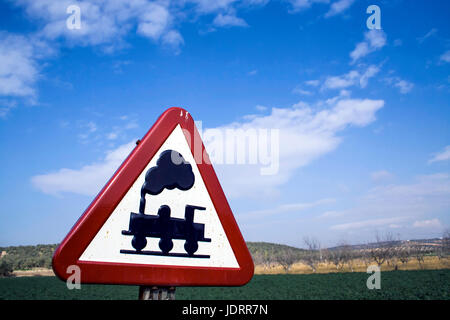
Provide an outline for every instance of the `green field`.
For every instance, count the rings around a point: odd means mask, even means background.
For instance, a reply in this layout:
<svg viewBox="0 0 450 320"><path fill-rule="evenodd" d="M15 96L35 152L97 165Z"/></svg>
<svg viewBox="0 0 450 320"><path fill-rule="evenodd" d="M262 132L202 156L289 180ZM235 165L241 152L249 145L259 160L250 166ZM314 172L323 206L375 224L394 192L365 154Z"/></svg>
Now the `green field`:
<svg viewBox="0 0 450 320"><path fill-rule="evenodd" d="M345 273L319 274L255 275L250 283L242 287L185 287L177 288L176 295L177 300L194 299L299 299L307 300L314 299L450 299L450 270L393 271L381 273L381 290L367 290L366 282L369 275L365 273ZM65 283L54 277L22 277L18 278L0 278L0 299L137 299L138 287L134 286L90 285L82 285L80 290L67 290Z"/></svg>

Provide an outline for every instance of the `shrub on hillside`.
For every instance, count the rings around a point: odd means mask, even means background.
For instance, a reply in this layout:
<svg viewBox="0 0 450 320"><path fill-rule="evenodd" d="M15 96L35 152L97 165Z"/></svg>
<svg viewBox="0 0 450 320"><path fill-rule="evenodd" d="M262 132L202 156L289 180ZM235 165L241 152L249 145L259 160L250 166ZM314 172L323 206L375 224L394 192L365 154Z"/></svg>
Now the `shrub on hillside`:
<svg viewBox="0 0 450 320"><path fill-rule="evenodd" d="M12 276L13 274L13 268L11 264L5 259L1 258L3 259L0 259L0 277L5 277Z"/></svg>

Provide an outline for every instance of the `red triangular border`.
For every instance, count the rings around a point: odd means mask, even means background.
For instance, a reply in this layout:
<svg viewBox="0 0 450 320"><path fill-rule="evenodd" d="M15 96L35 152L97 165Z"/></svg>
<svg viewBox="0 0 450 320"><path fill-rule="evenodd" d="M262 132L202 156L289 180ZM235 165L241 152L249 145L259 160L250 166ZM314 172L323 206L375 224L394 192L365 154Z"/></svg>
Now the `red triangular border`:
<svg viewBox="0 0 450 320"><path fill-rule="evenodd" d="M125 284L140 285L179 286L231 286L244 285L252 278L254 270L253 261L212 166L207 155L202 141L192 118L188 112L181 108L170 108L164 112L119 168L76 223L54 253L52 265L55 273L61 280L66 280L71 274L66 271L70 265L80 266L82 283ZM79 261L79 258L129 189L177 125L182 128L207 189L240 268L197 267L135 264ZM204 161L199 161L199 152L198 145L201 145L201 152Z"/></svg>

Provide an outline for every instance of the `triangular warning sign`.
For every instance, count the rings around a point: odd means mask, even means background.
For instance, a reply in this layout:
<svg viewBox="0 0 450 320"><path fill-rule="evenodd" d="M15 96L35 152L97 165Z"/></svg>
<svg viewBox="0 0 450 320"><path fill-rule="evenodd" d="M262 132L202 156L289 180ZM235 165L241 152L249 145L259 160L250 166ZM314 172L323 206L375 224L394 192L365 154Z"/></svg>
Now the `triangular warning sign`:
<svg viewBox="0 0 450 320"><path fill-rule="evenodd" d="M161 116L112 177L80 218L57 249L53 258L53 269L60 279L67 280L71 273L69 266L74 265L80 267L81 283L103 283L169 286L223 285L227 286L242 285L248 282L253 275L254 267L253 262L207 154L193 120L186 110L179 108L170 108Z"/></svg>

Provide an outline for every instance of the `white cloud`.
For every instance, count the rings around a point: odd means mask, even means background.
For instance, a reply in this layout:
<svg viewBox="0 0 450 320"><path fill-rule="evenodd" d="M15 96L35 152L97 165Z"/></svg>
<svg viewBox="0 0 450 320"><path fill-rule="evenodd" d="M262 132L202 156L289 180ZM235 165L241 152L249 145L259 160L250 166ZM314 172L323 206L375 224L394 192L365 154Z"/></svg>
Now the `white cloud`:
<svg viewBox="0 0 450 320"><path fill-rule="evenodd" d="M222 15L224 14L220 13L214 18L213 23L214 25L220 27L229 27L234 26L245 27L249 25L241 18L237 17L233 14L228 14Z"/></svg>
<svg viewBox="0 0 450 320"><path fill-rule="evenodd" d="M329 10L325 15L325 17L329 17L337 15L343 12L349 8L354 2L356 0L339 0L332 3Z"/></svg>
<svg viewBox="0 0 450 320"><path fill-rule="evenodd" d="M97 126L95 122L91 121L89 121L86 125L87 130L91 133L96 132L97 130Z"/></svg>
<svg viewBox="0 0 450 320"><path fill-rule="evenodd" d="M247 130L270 129L279 129L279 172L274 175L260 175L260 165L233 165L227 164L215 166L224 189L229 197L239 197L252 196L256 197L277 195L278 188L287 182L298 168L305 166L320 157L336 149L342 141L338 134L350 126L363 127L375 121L375 114L384 104L384 100L352 99L340 97L333 101L329 108L324 108L325 102L321 101L316 104L322 107L308 105L304 103L300 103L290 108L273 108L270 114L265 116L255 115L246 121L238 122L222 127L204 130L203 136L212 136L213 130L224 130L228 128ZM207 150L211 149L214 145L214 139L204 139ZM214 155L210 153L213 163L215 163ZM267 148L267 145L259 145L259 148Z"/></svg>
<svg viewBox="0 0 450 320"><path fill-rule="evenodd" d="M259 196L276 193L276 189L288 181L297 168L304 166L337 148L342 140L337 134L350 126L363 127L375 121L375 114L384 104L383 100L355 99L347 99L341 98L335 102L331 108L320 110L306 106L286 108L273 108L268 116L256 115L245 121L232 123L223 127L203 130L203 138L208 151L214 141L206 138L213 130L230 128L246 130L251 129L280 129L279 152L279 173L274 175L261 175L259 165L231 165L227 164L215 166L224 189L230 197ZM33 185L43 192L51 194L57 194L69 192L87 195L94 195L118 167L125 157L134 146L134 140L129 143L109 152L103 160L83 167L79 169L61 169L53 173L39 175L32 178ZM210 155L214 164L214 154Z"/></svg>
<svg viewBox="0 0 450 320"><path fill-rule="evenodd" d="M256 5L263 6L267 4L270 0L244 0L243 2L248 5Z"/></svg>
<svg viewBox="0 0 450 320"><path fill-rule="evenodd" d="M182 21L189 20L192 15L196 16L190 21L195 21L197 16L208 15L218 13L213 23L216 26L247 26L246 22L240 18L236 17L233 5L238 1L234 0L158 0L154 1L140 0L117 0L113 1L103 0L92 1L84 0L74 2L70 0L55 1L51 0L18 0L17 5L24 7L30 17L39 19L45 24L41 35L48 39L65 38L69 44L82 45L100 45L107 51L111 51L124 45L126 35L133 32L157 42L178 46L184 43L183 38L179 31L175 29ZM66 12L67 7L74 4L80 7L81 17L81 29L68 29L65 22L69 16ZM240 3L244 5L265 5L268 1L254 0L247 0Z"/></svg>
<svg viewBox="0 0 450 320"><path fill-rule="evenodd" d="M291 7L290 13L296 13L300 11L303 11L310 8L315 4L328 4L332 1L328 0L286 0L290 3ZM325 18L326 18L340 14L346 11L356 0L338 0L332 2L326 14L325 13Z"/></svg>
<svg viewBox="0 0 450 320"><path fill-rule="evenodd" d="M6 118L10 111L16 107L18 102L12 99L0 99L0 118Z"/></svg>
<svg viewBox="0 0 450 320"><path fill-rule="evenodd" d="M340 219L340 223L330 227L334 230L360 229L361 235L366 234L379 228L388 227L392 224L402 225L405 229L410 225L405 223L422 220L424 216L435 216L441 214L446 214L450 208L450 175L446 173L439 173L428 175L418 176L410 183L382 185L372 189L359 199L359 203L352 208L345 211L345 222Z"/></svg>
<svg viewBox="0 0 450 320"><path fill-rule="evenodd" d="M338 100L346 98L349 98L351 94L352 93L348 90L342 89L344 90L340 90L339 95L335 96L336 97L329 98L324 101L324 103L322 101L322 104L329 106L333 106Z"/></svg>
<svg viewBox="0 0 450 320"><path fill-rule="evenodd" d="M261 105L256 105L255 109L256 107L256 111L257 110L261 112L265 111L269 108L268 107Z"/></svg>
<svg viewBox="0 0 450 320"><path fill-rule="evenodd" d="M240 215L240 219L256 219L278 214L290 212L297 212L302 211L326 204L334 203L336 199L329 198L325 198L312 202L283 204L276 207L267 209L251 211Z"/></svg>
<svg viewBox="0 0 450 320"><path fill-rule="evenodd" d="M377 181L382 181L390 178L393 176L389 171L383 170L379 170L381 171L372 172L371 175L372 180Z"/></svg>
<svg viewBox="0 0 450 320"><path fill-rule="evenodd" d="M174 30L169 30L162 38L162 43L165 45L170 47L170 48L174 49L174 54L179 54L180 52L180 46L184 44L184 40L182 36L178 31Z"/></svg>
<svg viewBox="0 0 450 320"><path fill-rule="evenodd" d="M156 3L150 3L143 8L143 12L138 16L138 23L137 32L142 35L149 38L156 40L160 38L164 31L168 28L171 16L167 8L163 6Z"/></svg>
<svg viewBox="0 0 450 320"><path fill-rule="evenodd" d="M365 88L367 86L368 82L369 79L374 76L378 73L380 69L376 66L372 65L367 68L367 69L361 76L359 80L359 81L361 88Z"/></svg>
<svg viewBox="0 0 450 320"><path fill-rule="evenodd" d="M365 33L365 40L369 43L369 47L375 49L379 49L386 45L386 35L383 30L378 30L374 29L369 31Z"/></svg>
<svg viewBox="0 0 450 320"><path fill-rule="evenodd" d="M123 46L124 38L128 33L134 30L141 35L155 41L161 40L162 36L172 31L173 15L169 9L169 1L134 1L118 0L114 1L100 0L94 2L84 0L75 2L68 0L55 1L49 0L19 0L16 4L25 8L26 13L33 19L38 19L45 24L39 35L49 40L64 38L70 45L101 45L107 52ZM81 29L68 29L65 22L69 16L66 12L67 7L73 4L79 5L81 16Z"/></svg>
<svg viewBox="0 0 450 320"><path fill-rule="evenodd" d="M364 88L367 86L369 79L375 76L379 72L380 68L374 65L371 65L362 73L356 70L352 70L345 74L340 76L328 76L325 81L323 85L323 89L340 89L345 88L359 84L360 88Z"/></svg>
<svg viewBox="0 0 450 320"><path fill-rule="evenodd" d="M450 160L450 145L447 145L442 151L435 154L434 155L428 162L429 163L431 163L441 161L445 161Z"/></svg>
<svg viewBox="0 0 450 320"><path fill-rule="evenodd" d="M90 196L95 195L113 174L115 171L125 159L128 154L134 149L136 139L132 141L117 148L117 149L107 152L105 158L100 161L84 166L79 169L68 169L64 168L57 171L32 177L31 181L34 187L45 193L53 195L59 195L63 193L73 193Z"/></svg>
<svg viewBox="0 0 450 320"><path fill-rule="evenodd" d="M436 34L438 30L435 28L433 28L423 36L418 38L417 39L419 43L422 43L427 39Z"/></svg>
<svg viewBox="0 0 450 320"><path fill-rule="evenodd" d="M154 1L144 0L117 0L113 1L105 0L98 0L94 1L84 0L75 1L65 0L56 1L50 0L18 0L15 5L24 8L27 15L34 20L38 20L43 26L38 34L46 40L65 39L68 45L99 46L107 52L113 51L126 45L126 36L130 33L134 32L157 43L168 44L177 49L185 42L177 27L184 21L196 21L199 16L215 14L214 25L219 27L228 26L248 26L244 19L236 17L234 5L238 2L240 7L263 6L268 3L268 0L246 0L242 1L232 0L158 0ZM81 29L69 29L66 25L69 15L65 10L71 5L76 5L80 7ZM176 54L180 50L174 50Z"/></svg>
<svg viewBox="0 0 450 320"><path fill-rule="evenodd" d="M326 4L330 2L330 0L288 0L292 7L292 9L291 11L295 13L296 12L310 8L313 4L318 3Z"/></svg>
<svg viewBox="0 0 450 320"><path fill-rule="evenodd" d="M128 60L123 60L121 61L116 61L111 64L113 65L111 65L114 72L114 73L118 74L122 74L123 72L123 68L126 66L131 64L132 62Z"/></svg>
<svg viewBox="0 0 450 320"><path fill-rule="evenodd" d="M360 229L369 227L372 228L384 226L393 224L394 223L403 221L406 219L403 217L394 217L392 218L372 219L366 220L347 223L339 224L331 226L330 229L333 230L344 231L352 229Z"/></svg>
<svg viewBox="0 0 450 320"><path fill-rule="evenodd" d="M111 132L107 135L107 139L110 140L114 140L118 138L118 133L116 132Z"/></svg>
<svg viewBox="0 0 450 320"><path fill-rule="evenodd" d="M448 50L440 56L440 60L444 62L450 63L450 50Z"/></svg>
<svg viewBox="0 0 450 320"><path fill-rule="evenodd" d="M443 196L450 195L450 176L446 173L439 173L437 174L425 175L417 177L414 183L399 185L394 185L382 186L373 188L366 199L379 201L382 197L385 200L391 200L402 201L402 197L406 205L408 202L421 203L426 197ZM446 204L450 204L450 197L443 202ZM386 203L391 201L385 201Z"/></svg>
<svg viewBox="0 0 450 320"><path fill-rule="evenodd" d="M202 14L206 14L219 11L221 10L226 11L228 11L231 7L233 3L237 2L237 0L218 0L214 1L208 0L183 0L185 1L180 1L182 2L195 4L196 8L196 11ZM255 2L264 3L261 1L257 1Z"/></svg>
<svg viewBox="0 0 450 320"><path fill-rule="evenodd" d="M302 95L310 95L313 93L310 91L302 89L300 86L298 86L296 87L292 90L292 93Z"/></svg>
<svg viewBox="0 0 450 320"><path fill-rule="evenodd" d="M438 218L437 220L436 218L434 219L428 220L416 221L413 223L413 227L416 228L442 228L442 225Z"/></svg>
<svg viewBox="0 0 450 320"><path fill-rule="evenodd" d="M399 89L400 93L405 94L409 93L413 88L414 86L414 84L406 80L404 80L398 77L387 77L382 80L389 85L390 85Z"/></svg>
<svg viewBox="0 0 450 320"><path fill-rule="evenodd" d="M352 63L356 63L355 62L368 54L380 49L385 46L386 42L386 35L383 30L378 30L374 29L374 30L367 31L364 35L364 41L357 44L355 48L350 54L351 60L352 58Z"/></svg>
<svg viewBox="0 0 450 320"><path fill-rule="evenodd" d="M107 140L111 141L116 140L122 143L130 138L128 131L139 127L137 120L135 115L126 115L115 118L116 124L109 123L107 124L101 122L100 118L96 118L96 121L100 121L100 124L91 120L87 121L77 121L76 126L78 130L78 134L77 136L80 143L85 144L95 143L99 146L103 145ZM102 120L105 120L105 116L101 115Z"/></svg>
<svg viewBox="0 0 450 320"><path fill-rule="evenodd" d="M414 86L414 84L405 80L400 80L393 85L398 88L399 88L400 92L400 93L405 94L410 92Z"/></svg>
<svg viewBox="0 0 450 320"><path fill-rule="evenodd" d="M43 42L34 36L24 36L0 31L0 117L3 118L7 116L10 110L16 107L19 103L29 105L37 105L37 99L36 82L39 81L41 68L38 60L51 56L54 52Z"/></svg>
<svg viewBox="0 0 450 320"><path fill-rule="evenodd" d="M341 76L331 76L327 77L324 84L324 88L331 89L339 89L349 87L355 85L355 84L360 77L359 71L353 70L349 72L348 73Z"/></svg>
<svg viewBox="0 0 450 320"><path fill-rule="evenodd" d="M90 142L94 133L97 132L98 128L97 124L95 122L91 121L86 122L84 121L80 121L77 125L81 132L79 132L77 136L79 140L79 142L85 144Z"/></svg>
<svg viewBox="0 0 450 320"><path fill-rule="evenodd" d="M346 213L341 211L329 210L331 211L327 211L318 216L318 218L334 218L343 216Z"/></svg>
<svg viewBox="0 0 450 320"><path fill-rule="evenodd" d="M125 124L123 128L126 130L134 129L139 127L138 122L137 124L137 120L133 120L133 119L131 120Z"/></svg>
<svg viewBox="0 0 450 320"><path fill-rule="evenodd" d="M32 97L36 95L34 85L39 75L33 47L27 37L0 32L0 96L7 96Z"/></svg>
<svg viewBox="0 0 450 320"><path fill-rule="evenodd" d="M320 83L320 81L318 80L307 80L309 81L305 81L305 84L309 86L317 87Z"/></svg>

